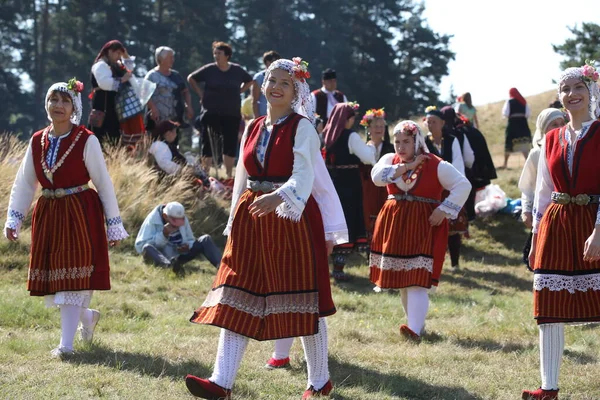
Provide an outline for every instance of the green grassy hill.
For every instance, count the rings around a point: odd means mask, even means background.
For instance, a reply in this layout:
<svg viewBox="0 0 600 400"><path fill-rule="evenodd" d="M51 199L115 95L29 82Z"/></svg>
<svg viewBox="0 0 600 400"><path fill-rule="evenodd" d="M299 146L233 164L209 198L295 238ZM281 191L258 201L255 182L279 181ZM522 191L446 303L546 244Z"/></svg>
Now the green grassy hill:
<svg viewBox="0 0 600 400"><path fill-rule="evenodd" d="M330 398L352 400L417 399L518 399L522 388L539 387L538 329L532 317L531 275L521 263L521 249L527 233L520 222L507 215L498 215L471 225L471 239L465 240L461 268L455 271L445 266L439 289L431 298L426 335L420 345L409 344L399 336L398 326L405 321L398 292L375 293L368 279L367 261L355 255L348 271L355 277L352 282L333 286L333 294L339 313L329 318L330 372L337 389ZM193 310L203 302L216 270L205 261L191 263L186 277L180 280L171 272L144 265L131 251L131 241L111 253L113 291L95 293L91 304L103 313L92 345L76 344L77 355L67 361L50 360L49 351L59 343L60 325L58 310L44 308L42 299L28 296L26 291L28 234L25 230L19 243L0 242L0 399L188 399L183 377L188 373L207 377L212 369L219 331L216 327L193 325L188 322ZM305 387L306 369L299 340L293 345L291 369L271 371L262 368L272 351L272 342L250 342L234 388L234 400L299 399ZM560 377L561 399L600 399L599 331L582 326L566 328L566 349ZM129 232L155 203L181 195L190 207L200 204L185 188L159 185L146 175L142 166L115 156L110 167ZM502 155L504 122L500 116L502 102L478 107L482 129L497 157ZM215 200L207 202L193 214L196 234L210 230L217 237L226 214ZM5 212L11 183L18 166L8 156L0 159L0 211ZM516 185L523 161L514 155L507 171L500 171L497 183L513 198L519 195ZM555 95L550 92L529 98L534 117ZM140 190L139 180L144 180L146 189Z"/></svg>

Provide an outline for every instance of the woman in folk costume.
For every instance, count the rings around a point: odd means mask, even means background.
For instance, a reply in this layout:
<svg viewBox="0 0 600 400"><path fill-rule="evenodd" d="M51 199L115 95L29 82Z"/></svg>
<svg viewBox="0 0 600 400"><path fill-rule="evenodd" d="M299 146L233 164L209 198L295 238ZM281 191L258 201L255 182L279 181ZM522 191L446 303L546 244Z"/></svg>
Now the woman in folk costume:
<svg viewBox="0 0 600 400"><path fill-rule="evenodd" d="M372 169L372 181L379 186L386 186L389 196L377 219L371 247L370 264L370 280L380 289L401 289L402 302L407 318L407 325L401 325L400 334L417 342L422 334L429 305L428 289L438 285L446 250L448 227L446 219L456 218L468 196L470 189L469 181L451 164L428 152L423 134L413 121L402 121L393 129L395 153L384 155ZM442 201L444 190L449 191L449 195Z"/></svg>
<svg viewBox="0 0 600 400"><path fill-rule="evenodd" d="M249 337L260 341L301 336L308 367L308 388L303 395L303 399L330 392L333 388L329 378L327 355L327 326L324 317L335 313L330 288L327 257L333 246L347 241L347 231L340 202L327 172L319 147L319 140L312 123L312 105L308 83L307 63L299 58L275 60L268 68L262 88L269 104L267 116L260 117L250 123L242 139L241 156L237 166L230 219L225 233L229 235L221 266L207 299L191 318L192 322L220 326L221 332L214 371L208 380L189 375L185 379L189 391L198 398L215 399L229 396Z"/></svg>
<svg viewBox="0 0 600 400"><path fill-rule="evenodd" d="M541 148L546 133L565 125L565 115L561 110L554 108L548 108L543 110L538 116L536 124L536 130L533 139L533 150L529 153L520 178L518 185L522 193L522 210L521 217L526 227L531 230L533 223L533 216L532 212L536 186L538 165ZM524 261L529 268L528 260L531 244L532 234L528 238L524 248Z"/></svg>
<svg viewBox="0 0 600 400"><path fill-rule="evenodd" d="M466 164L463 157L463 153L459 139L451 133L451 130L444 129L445 123L444 114L435 107L431 106L426 108L425 124L429 132L426 139L426 144L430 152L438 156L447 162L451 163L462 175L466 176ZM468 217L464 206L455 218L454 216L449 223L448 248L451 260L451 265L454 269L459 267L460 253L462 239L462 235L468 235ZM473 157L469 160L472 166ZM471 158L474 153L470 150Z"/></svg>
<svg viewBox="0 0 600 400"><path fill-rule="evenodd" d="M352 128L355 121L358 104L354 103L338 103L334 107L323 132L326 155L326 162L328 170L342 205L349 234L349 242L335 247L332 254L333 262L333 278L337 281L347 281L351 277L344 272L347 257L354 249L365 250L368 246L364 218L363 208L362 185L359 167L361 163L375 165L375 148L366 144Z"/></svg>
<svg viewBox="0 0 600 400"><path fill-rule="evenodd" d="M507 168L508 158L512 152L521 152L526 159L531 148L531 134L527 120L532 113L525 99L516 88L511 88L509 91L510 98L505 103L502 110L502 115L509 120L505 133L505 154L503 168Z"/></svg>
<svg viewBox="0 0 600 400"><path fill-rule="evenodd" d="M100 313L88 308L94 290L110 290L108 243L112 246L128 236L122 224L115 194L106 166L98 139L84 127L79 125L82 113L81 94L83 84L73 79L66 83L56 83L49 88L45 100L45 107L51 125L33 135L14 182L11 193L4 235L11 241L17 240L21 226L33 200L38 184L42 186L42 196L37 200L32 217L31 252L28 276L28 290L32 296L45 296L46 306L59 306L61 315L61 338L59 346L52 351L52 355L58 357L73 353L73 343L78 324L82 324L81 336L84 341L91 341ZM89 187L90 178L97 190Z"/></svg>
<svg viewBox="0 0 600 400"><path fill-rule="evenodd" d="M379 187L374 184L371 178L372 165L362 164L360 170L362 179L363 207L364 219L369 243L372 238L375 222L380 210L387 199L387 192L384 187ZM375 148L375 163L384 155L394 152L394 147L390 140L387 124L385 118L386 116L384 108L368 110L361 120L360 125L365 127L367 131L368 145Z"/></svg>
<svg viewBox="0 0 600 400"><path fill-rule="evenodd" d="M98 137L101 143L108 141L115 143L120 142L124 146L134 146L143 138L146 131L143 119L143 108L138 98L124 95L130 92L129 81L132 77L133 64L134 57L130 57L126 49L122 43L115 39L106 43L99 52L93 64L91 78L93 90L91 94L93 110L89 122L90 128ZM104 116L101 124L96 123L94 117L98 111L103 112Z"/></svg>
<svg viewBox="0 0 600 400"><path fill-rule="evenodd" d="M598 72L590 65L576 68L566 68L559 80L558 91L561 102L567 110L570 121L565 127L548 132L540 151L533 214L533 237L529 260L534 272L534 315L539 326L541 375L543 383L539 389L533 391L523 390L523 399L558 399L558 376L564 348L564 325L600 322L600 211L598 205L600 198L600 178L597 173L600 166L600 122L596 120L600 115L600 89L598 85Z"/></svg>

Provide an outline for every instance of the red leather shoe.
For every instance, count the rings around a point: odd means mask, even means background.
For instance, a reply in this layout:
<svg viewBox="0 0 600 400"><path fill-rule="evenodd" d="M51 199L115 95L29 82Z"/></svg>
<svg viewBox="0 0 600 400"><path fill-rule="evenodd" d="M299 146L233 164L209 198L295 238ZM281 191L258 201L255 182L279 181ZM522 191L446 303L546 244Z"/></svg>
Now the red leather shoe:
<svg viewBox="0 0 600 400"><path fill-rule="evenodd" d="M314 398L322 396L326 396L330 394L333 389L333 386L330 379L320 390L316 390L312 385L305 391L302 397L302 400L305 400Z"/></svg>
<svg viewBox="0 0 600 400"><path fill-rule="evenodd" d="M226 400L230 399L231 390L225 389L207 379L199 378L195 376L188 374L185 379L187 388L190 393L196 397L211 400Z"/></svg>
<svg viewBox="0 0 600 400"><path fill-rule="evenodd" d="M416 343L419 343L421 340L420 336L410 329L407 325L404 324L400 326L400 334L407 339Z"/></svg>
<svg viewBox="0 0 600 400"><path fill-rule="evenodd" d="M269 369L273 369L286 368L290 366L290 359L288 356L287 358L281 359L270 358L265 366L265 368Z"/></svg>
<svg viewBox="0 0 600 400"><path fill-rule="evenodd" d="M522 400L558 400L558 390L545 390L541 388L537 388L539 389L533 391L527 390L522 390Z"/></svg>

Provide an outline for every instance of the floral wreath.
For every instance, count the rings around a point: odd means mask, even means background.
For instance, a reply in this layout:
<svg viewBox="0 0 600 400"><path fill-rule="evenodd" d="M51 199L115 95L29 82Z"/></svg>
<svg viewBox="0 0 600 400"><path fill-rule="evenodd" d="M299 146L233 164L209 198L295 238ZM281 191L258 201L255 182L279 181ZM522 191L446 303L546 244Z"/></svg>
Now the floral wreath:
<svg viewBox="0 0 600 400"><path fill-rule="evenodd" d="M360 124L361 126L368 127L372 121L372 120L376 118L380 118L385 119L386 115L384 109L385 108L378 109L374 109L374 108L366 111L365 115L361 118Z"/></svg>
<svg viewBox="0 0 600 400"><path fill-rule="evenodd" d="M345 103L353 109L353 111L357 112L359 110L360 106L356 101L352 102Z"/></svg>
<svg viewBox="0 0 600 400"><path fill-rule="evenodd" d="M586 82L586 83L597 82L600 76L599 72L598 72L594 66L594 65L596 61L594 60L585 60L585 65L581 67L582 71L582 80Z"/></svg>
<svg viewBox="0 0 600 400"><path fill-rule="evenodd" d="M80 81L79 81L74 77L68 81L67 84L67 89L73 91L77 93L82 93L84 88L84 84Z"/></svg>
<svg viewBox="0 0 600 400"><path fill-rule="evenodd" d="M428 106L427 108L426 106L425 112L426 114L437 110L437 107L435 106Z"/></svg>
<svg viewBox="0 0 600 400"><path fill-rule="evenodd" d="M303 60L299 57L295 57L291 60L296 64L292 68L292 69L294 76L302 82L305 82L306 79L310 79L311 76L309 70L308 72L308 67L309 63Z"/></svg>
<svg viewBox="0 0 600 400"><path fill-rule="evenodd" d="M81 95L85 85L74 77L67 82L59 82L52 85L47 91L45 99L45 107L48 119L48 120L52 121L48 107L48 100L53 92L57 91L67 93L71 98L73 106L73 113L71 116L70 121L75 125L79 125L82 117L82 106Z"/></svg>
<svg viewBox="0 0 600 400"><path fill-rule="evenodd" d="M402 133L408 135L413 136L413 137L417 135L420 131L420 130L417 124L412 121L403 121L394 128L394 135Z"/></svg>

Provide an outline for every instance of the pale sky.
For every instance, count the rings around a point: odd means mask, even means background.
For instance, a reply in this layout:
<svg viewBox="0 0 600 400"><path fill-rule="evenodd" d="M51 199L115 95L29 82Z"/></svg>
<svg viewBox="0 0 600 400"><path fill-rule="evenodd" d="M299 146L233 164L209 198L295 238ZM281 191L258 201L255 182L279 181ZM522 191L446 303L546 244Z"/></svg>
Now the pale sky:
<svg viewBox="0 0 600 400"><path fill-rule="evenodd" d="M552 80L559 78L561 57L553 51L552 46L561 44L573 36L568 29L576 24L580 27L582 22L599 22L592 17L600 16L600 0L571 0L567 1L547 0L503 0L499 1L483 0L423 0L426 8L424 15L429 26L437 33L454 35L450 43L451 50L456 53L455 60L449 63L449 76L443 78L440 89L442 100L447 100L451 84L457 95L470 91L475 105L507 100L510 87L516 87L524 97L555 89Z"/></svg>

